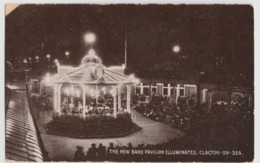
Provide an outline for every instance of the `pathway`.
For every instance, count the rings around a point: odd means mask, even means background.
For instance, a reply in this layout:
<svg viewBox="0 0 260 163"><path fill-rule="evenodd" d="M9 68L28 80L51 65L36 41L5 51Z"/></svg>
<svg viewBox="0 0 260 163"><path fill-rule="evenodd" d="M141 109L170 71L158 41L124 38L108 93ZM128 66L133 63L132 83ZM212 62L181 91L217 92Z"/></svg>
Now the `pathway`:
<svg viewBox="0 0 260 163"><path fill-rule="evenodd" d="M131 134L125 137L118 138L90 139L82 139L72 138L55 135L48 134L44 131L43 124L47 123L51 118L51 111L43 111L35 112L37 119L39 128L41 131L42 138L46 149L49 153L49 158L53 161L72 161L74 153L77 145L84 147L84 151L85 153L92 143L96 143L97 145L101 143L106 146L108 146L110 142L113 142L115 146L118 145L126 145L130 142L135 146L142 144L158 144L166 142L174 138L180 137L184 134L180 131L172 128L167 124L149 119L143 116L139 113L132 109L132 113L136 115L136 123L143 129L139 131Z"/></svg>

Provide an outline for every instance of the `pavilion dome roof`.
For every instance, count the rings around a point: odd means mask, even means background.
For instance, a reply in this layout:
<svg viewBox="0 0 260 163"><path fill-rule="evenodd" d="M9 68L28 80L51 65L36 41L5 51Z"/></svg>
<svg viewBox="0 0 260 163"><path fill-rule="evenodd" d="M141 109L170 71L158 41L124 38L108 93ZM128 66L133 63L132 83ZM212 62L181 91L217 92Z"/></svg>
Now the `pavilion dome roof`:
<svg viewBox="0 0 260 163"><path fill-rule="evenodd" d="M53 83L68 83L89 84L131 84L138 83L138 80L133 76L128 76L124 74L124 72L125 66L115 66L107 67L102 64L102 61L100 57L96 55L95 51L91 48L88 53L81 61L81 65L77 67L65 66L58 65L58 74L54 75L52 79Z"/></svg>
<svg viewBox="0 0 260 163"><path fill-rule="evenodd" d="M82 64L94 63L98 64L102 64L102 60L101 59L96 53L93 49L90 49L87 55L85 55L81 61Z"/></svg>

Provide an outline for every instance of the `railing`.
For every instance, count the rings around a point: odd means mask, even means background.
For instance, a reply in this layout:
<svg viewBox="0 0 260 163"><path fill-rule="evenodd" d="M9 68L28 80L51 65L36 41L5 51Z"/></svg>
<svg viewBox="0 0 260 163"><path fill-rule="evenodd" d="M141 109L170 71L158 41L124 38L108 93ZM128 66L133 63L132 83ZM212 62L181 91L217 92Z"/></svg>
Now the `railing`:
<svg viewBox="0 0 260 163"><path fill-rule="evenodd" d="M7 86L6 93L7 98L6 101L6 110L7 108L8 109L10 97L14 90L19 92L19 91L23 92L26 91L26 99L28 102L28 111L32 118L36 132L37 139L39 144L39 149L40 147L43 156L43 160L46 161L48 161L49 160L48 155L48 153L45 148L41 137L40 132L38 127L34 116L31 108L31 105L28 99L29 99L28 94L28 87L25 81L6 81L6 88ZM9 91L8 89L9 87ZM6 111L7 114L7 110Z"/></svg>
<svg viewBox="0 0 260 163"><path fill-rule="evenodd" d="M26 90L26 85L25 81L6 81L5 86L9 88L9 89L16 90Z"/></svg>
<svg viewBox="0 0 260 163"><path fill-rule="evenodd" d="M42 151L44 159L44 161L49 161L48 153L47 150L46 150L42 140L41 134L39 129L34 115L32 110L31 103L29 100L30 98L28 91L28 86L26 83L26 95L29 107L30 114L32 115L32 119L35 127L37 136L39 143L39 145Z"/></svg>

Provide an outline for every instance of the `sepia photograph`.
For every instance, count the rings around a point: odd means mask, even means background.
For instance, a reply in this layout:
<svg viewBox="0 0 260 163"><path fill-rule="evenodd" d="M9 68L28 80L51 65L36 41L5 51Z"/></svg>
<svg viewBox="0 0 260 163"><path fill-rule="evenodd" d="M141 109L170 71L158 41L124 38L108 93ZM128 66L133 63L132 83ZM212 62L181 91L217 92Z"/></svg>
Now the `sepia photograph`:
<svg viewBox="0 0 260 163"><path fill-rule="evenodd" d="M254 158L254 23L254 6L247 4L19 4L5 4L5 37L4 41L5 93L5 162L58 162L62 161L69 162L191 162L252 162Z"/></svg>

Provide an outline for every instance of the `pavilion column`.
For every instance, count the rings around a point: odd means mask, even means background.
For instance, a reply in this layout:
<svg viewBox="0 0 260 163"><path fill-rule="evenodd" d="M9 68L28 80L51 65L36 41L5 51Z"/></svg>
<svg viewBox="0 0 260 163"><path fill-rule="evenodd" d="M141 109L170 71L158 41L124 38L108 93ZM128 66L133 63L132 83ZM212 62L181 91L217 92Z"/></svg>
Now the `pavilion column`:
<svg viewBox="0 0 260 163"><path fill-rule="evenodd" d="M149 87L150 93L149 97L149 101L151 101L152 95L152 84L150 82Z"/></svg>
<svg viewBox="0 0 260 163"><path fill-rule="evenodd" d="M116 88L118 88L118 110L116 111L120 111L121 109L121 86L120 85Z"/></svg>
<svg viewBox="0 0 260 163"><path fill-rule="evenodd" d="M58 105L58 86L56 83L54 86L54 95L53 102L54 106L53 104L53 110L55 110L56 112Z"/></svg>
<svg viewBox="0 0 260 163"><path fill-rule="evenodd" d="M212 98L213 90L208 91L209 93L209 98L208 107L208 111L210 111L212 107Z"/></svg>
<svg viewBox="0 0 260 163"><path fill-rule="evenodd" d="M143 83L140 83L140 93L142 96L143 92Z"/></svg>
<svg viewBox="0 0 260 163"><path fill-rule="evenodd" d="M131 101L129 100L131 100L130 96L131 94L131 90L130 85L127 85L127 112L131 113L130 112L130 105Z"/></svg>
<svg viewBox="0 0 260 163"><path fill-rule="evenodd" d="M207 89L203 89L202 94L202 102L205 103L206 101L206 95Z"/></svg>
<svg viewBox="0 0 260 163"><path fill-rule="evenodd" d="M177 84L176 91L176 104L178 102L178 98L180 94L180 84Z"/></svg>
<svg viewBox="0 0 260 163"><path fill-rule="evenodd" d="M95 91L96 99L96 104L98 104L98 96L99 98L98 93L98 85L95 86L96 93Z"/></svg>
<svg viewBox="0 0 260 163"><path fill-rule="evenodd" d="M86 102L85 89L85 85L82 85L83 94L82 92L83 100L83 109L82 110L83 116L85 119L85 108Z"/></svg>
<svg viewBox="0 0 260 163"><path fill-rule="evenodd" d="M43 86L43 81L42 80L38 82L40 82L39 94L42 95L42 88L43 90L42 86L43 88L42 84Z"/></svg>
<svg viewBox="0 0 260 163"><path fill-rule="evenodd" d="M171 87L170 83L168 83L167 88L167 94L169 98L171 95Z"/></svg>
<svg viewBox="0 0 260 163"><path fill-rule="evenodd" d="M117 98L116 100L117 92L117 91L118 90L114 89L113 94L113 111L114 117L116 117L117 111Z"/></svg>
<svg viewBox="0 0 260 163"><path fill-rule="evenodd" d="M59 84L58 87L58 92L57 90L58 95L57 98L58 96L57 101L58 101L57 104L58 104L57 111L59 114L60 116L61 112L61 107L60 109L61 103L61 90L62 84Z"/></svg>
<svg viewBox="0 0 260 163"><path fill-rule="evenodd" d="M231 103L232 90L230 88L227 92L228 97L227 102L227 106L229 107Z"/></svg>
<svg viewBox="0 0 260 163"><path fill-rule="evenodd" d="M200 84L198 84L196 85L197 89L197 102L196 106L199 107L200 107L201 101L201 88Z"/></svg>

